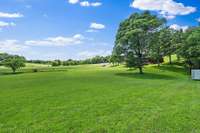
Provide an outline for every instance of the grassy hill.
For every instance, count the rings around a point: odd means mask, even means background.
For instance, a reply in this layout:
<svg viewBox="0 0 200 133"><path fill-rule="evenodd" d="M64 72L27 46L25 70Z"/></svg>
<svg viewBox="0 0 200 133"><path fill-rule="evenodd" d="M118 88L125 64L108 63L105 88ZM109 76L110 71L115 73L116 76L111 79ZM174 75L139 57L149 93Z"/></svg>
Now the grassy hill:
<svg viewBox="0 0 200 133"><path fill-rule="evenodd" d="M14 75L10 75L1 70L0 79L0 132L15 132L19 133L26 132L75 132L125 132L179 132L183 133L194 132L200 132L200 82L191 80L182 67L178 66L171 67L164 65L159 69L155 66L149 66L145 68L145 74L141 75L137 74L137 70L130 70L121 66L119 67L103 67L99 65L85 65L79 66L61 68L50 71L34 73L31 72L21 73Z"/></svg>

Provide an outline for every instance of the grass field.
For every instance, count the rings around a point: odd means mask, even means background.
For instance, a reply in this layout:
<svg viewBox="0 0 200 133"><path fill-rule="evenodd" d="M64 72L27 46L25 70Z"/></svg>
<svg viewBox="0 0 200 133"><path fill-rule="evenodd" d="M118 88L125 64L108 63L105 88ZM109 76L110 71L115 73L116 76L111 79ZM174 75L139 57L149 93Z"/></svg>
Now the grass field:
<svg viewBox="0 0 200 133"><path fill-rule="evenodd" d="M182 67L176 66L171 67L164 65L159 69L154 66L145 67L145 75L139 75L136 70L130 70L121 66L119 67L102 67L99 65L84 65L82 66L68 67L60 69L57 71L49 71L34 73L25 69L26 72L13 75L6 73L8 69L1 70L0 79L0 132L24 133L28 132L41 133L47 132L52 133L72 132L76 133L81 132L85 133L96 132L102 133L107 132L111 133L118 132L157 133L173 133L177 132L184 133L196 133L200 132L200 82L191 80Z"/></svg>

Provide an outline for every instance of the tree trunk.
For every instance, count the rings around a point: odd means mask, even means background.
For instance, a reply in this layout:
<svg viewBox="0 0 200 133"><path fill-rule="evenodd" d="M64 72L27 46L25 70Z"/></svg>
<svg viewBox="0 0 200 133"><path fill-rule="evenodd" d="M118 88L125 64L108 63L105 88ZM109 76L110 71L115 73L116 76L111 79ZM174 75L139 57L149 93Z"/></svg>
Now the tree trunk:
<svg viewBox="0 0 200 133"><path fill-rule="evenodd" d="M177 55L177 61L180 61L180 57L181 56Z"/></svg>
<svg viewBox="0 0 200 133"><path fill-rule="evenodd" d="M160 67L160 61L158 57L157 62L158 67Z"/></svg>
<svg viewBox="0 0 200 133"><path fill-rule="evenodd" d="M13 73L16 73L16 69L14 68L12 68Z"/></svg>
<svg viewBox="0 0 200 133"><path fill-rule="evenodd" d="M190 65L189 70L189 75L193 74L192 73L192 67Z"/></svg>
<svg viewBox="0 0 200 133"><path fill-rule="evenodd" d="M169 56L169 63L171 66L172 63L172 59L170 54Z"/></svg>
<svg viewBox="0 0 200 133"><path fill-rule="evenodd" d="M198 63L198 69L200 69L200 60Z"/></svg>
<svg viewBox="0 0 200 133"><path fill-rule="evenodd" d="M142 67L139 67L139 73L142 74L143 74L143 70Z"/></svg>

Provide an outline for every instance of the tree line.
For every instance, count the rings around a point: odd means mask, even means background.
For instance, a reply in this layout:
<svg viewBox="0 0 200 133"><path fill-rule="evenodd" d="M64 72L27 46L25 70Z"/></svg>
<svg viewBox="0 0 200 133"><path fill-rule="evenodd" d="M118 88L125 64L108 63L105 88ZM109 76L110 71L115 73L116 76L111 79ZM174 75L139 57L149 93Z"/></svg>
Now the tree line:
<svg viewBox="0 0 200 133"><path fill-rule="evenodd" d="M12 55L5 53L0 53L0 66L3 66L11 68L14 74L16 71L16 70L22 67L25 67L26 63L44 64L54 66L52 67L63 66L71 66L75 65L92 64L109 63L110 61L110 56L97 56L83 60L74 60L70 59L65 61L59 60L50 61L40 60L26 60L25 57L16 55Z"/></svg>
<svg viewBox="0 0 200 133"><path fill-rule="evenodd" d="M92 64L96 64L105 63L109 63L110 61L110 56L97 56L83 60L77 60L69 59L64 61L60 60L48 61L36 60L32 60L26 61L30 63L44 64L48 64L54 66L70 66L77 65Z"/></svg>
<svg viewBox="0 0 200 133"><path fill-rule="evenodd" d="M139 69L139 73L143 75L143 69L144 65L151 63L150 60L153 60L159 66L164 57L167 56L169 59L169 63L172 64L172 55L176 54L179 59L183 59L186 66L191 69L200 69L200 26L191 27L184 31L182 30L175 30L170 28L166 23L167 23L166 19L153 15L148 11L146 11L142 13L136 13L132 14L129 18L120 23L118 31L116 37L115 45L112 54L111 58L112 62L118 63L125 62L128 67L134 67Z"/></svg>

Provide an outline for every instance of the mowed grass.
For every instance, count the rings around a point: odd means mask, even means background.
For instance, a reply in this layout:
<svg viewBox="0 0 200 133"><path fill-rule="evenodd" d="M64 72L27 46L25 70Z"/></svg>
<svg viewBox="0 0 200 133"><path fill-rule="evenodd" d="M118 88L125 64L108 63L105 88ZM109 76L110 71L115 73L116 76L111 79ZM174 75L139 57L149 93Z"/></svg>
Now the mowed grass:
<svg viewBox="0 0 200 133"><path fill-rule="evenodd" d="M2 73L0 76L0 132L25 133L29 132L40 133L46 132L50 133L59 132L89 133L97 132L101 133L106 132L110 133L114 132L125 133L141 132L142 133L172 133L176 132L185 133L196 133L200 132L200 82L191 80L182 67L176 66L171 67L164 65L159 69L155 66L149 66L145 68L145 74L141 75L137 74L137 70L130 70L121 66L119 67L103 67L99 65L82 65L84 66L67 67L60 71L56 71L32 73L30 72L13 75Z"/></svg>

